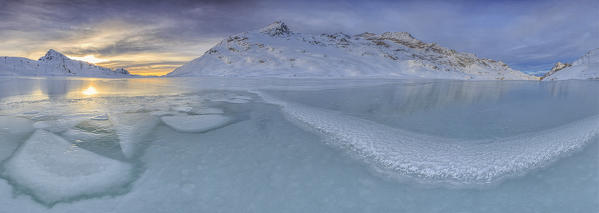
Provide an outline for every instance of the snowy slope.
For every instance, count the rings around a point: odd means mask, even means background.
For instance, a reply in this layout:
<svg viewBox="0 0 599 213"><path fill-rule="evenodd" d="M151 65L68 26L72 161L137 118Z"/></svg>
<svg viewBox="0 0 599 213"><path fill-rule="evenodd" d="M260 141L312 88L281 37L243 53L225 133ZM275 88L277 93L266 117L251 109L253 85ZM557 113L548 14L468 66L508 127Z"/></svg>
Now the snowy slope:
<svg viewBox="0 0 599 213"><path fill-rule="evenodd" d="M460 79L490 79L494 80L509 79L525 79L536 80L537 78L512 69L502 62L478 58L472 54L459 52L439 46L434 43L426 43L416 39L406 32L384 33L380 35L368 33L351 36L342 33L313 35L292 32L283 22L276 22L259 30L241 33L227 38L209 50L202 56L176 69L166 76L214 76L237 77L286 77L352 78L357 77L411 78Z"/></svg>
<svg viewBox="0 0 599 213"><path fill-rule="evenodd" d="M4 75L15 76L72 76L95 77L133 77L127 70L121 68L114 70L107 68L98 66L81 61L73 60L58 52L52 49L51 49L42 57L36 61L20 57L0 57L0 76Z"/></svg>
<svg viewBox="0 0 599 213"><path fill-rule="evenodd" d="M554 72L549 74L542 79L545 80L556 80L579 79L599 79L599 48L590 51L583 56L572 63L571 66L567 66Z"/></svg>

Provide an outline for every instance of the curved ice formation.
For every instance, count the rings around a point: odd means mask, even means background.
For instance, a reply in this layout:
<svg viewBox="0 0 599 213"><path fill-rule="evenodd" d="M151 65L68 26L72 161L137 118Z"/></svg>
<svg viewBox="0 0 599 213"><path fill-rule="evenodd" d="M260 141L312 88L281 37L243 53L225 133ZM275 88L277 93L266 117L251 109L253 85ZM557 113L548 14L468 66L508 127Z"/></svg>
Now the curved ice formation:
<svg viewBox="0 0 599 213"><path fill-rule="evenodd" d="M192 133L203 132L226 125L232 120L228 117L223 115L215 114L207 114L203 115L186 115L164 116L160 119L167 125L177 131L182 132L187 132Z"/></svg>
<svg viewBox="0 0 599 213"><path fill-rule="evenodd" d="M338 112L324 110L293 103L284 102L262 94L266 101L282 106L282 110L288 118L311 130L330 138L333 144L348 149L353 153L374 164L378 168L393 174L431 183L445 183L457 185L475 185L491 183L507 177L521 174L532 169L541 167L555 160L564 155L581 148L599 135L599 116L595 116L555 128L534 133L524 134L506 138L472 141L466 141L419 134L394 128L371 121L345 115Z"/></svg>
<svg viewBox="0 0 599 213"><path fill-rule="evenodd" d="M119 114L110 114L109 119L113 125L118 136L120 145L123 153L127 158L132 158L140 149L140 145L144 137L150 133L159 122L157 118L149 114L145 113L121 113Z"/></svg>
<svg viewBox="0 0 599 213"><path fill-rule="evenodd" d="M75 199L82 196L91 196L119 189L130 182L132 174L132 165L98 155L92 152L76 148L64 139L45 130L37 130L18 150L10 159L5 162L3 176L13 183L18 185L41 202L48 204Z"/></svg>

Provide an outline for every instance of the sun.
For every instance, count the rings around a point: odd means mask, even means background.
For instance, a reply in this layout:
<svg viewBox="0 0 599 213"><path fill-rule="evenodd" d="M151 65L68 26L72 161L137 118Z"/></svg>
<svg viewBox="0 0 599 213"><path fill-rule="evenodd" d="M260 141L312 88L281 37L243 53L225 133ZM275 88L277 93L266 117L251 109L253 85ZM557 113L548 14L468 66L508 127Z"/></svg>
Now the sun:
<svg viewBox="0 0 599 213"><path fill-rule="evenodd" d="M94 64L99 63L110 61L106 59L97 58L93 55L85 55L87 56L79 57L68 57L75 60L78 60L83 61Z"/></svg>
<svg viewBox="0 0 599 213"><path fill-rule="evenodd" d="M88 88L82 91L82 94L87 95L94 95L98 93L95 87L91 86L88 87Z"/></svg>

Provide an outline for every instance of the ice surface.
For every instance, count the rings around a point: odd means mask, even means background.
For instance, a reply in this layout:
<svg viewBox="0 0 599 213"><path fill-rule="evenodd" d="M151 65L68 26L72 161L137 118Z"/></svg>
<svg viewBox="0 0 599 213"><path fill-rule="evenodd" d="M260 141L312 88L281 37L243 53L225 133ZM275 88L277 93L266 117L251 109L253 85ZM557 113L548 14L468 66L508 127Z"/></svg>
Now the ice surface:
<svg viewBox="0 0 599 213"><path fill-rule="evenodd" d="M222 114L225 112L222 109L218 108L194 108L191 112L195 113L196 114Z"/></svg>
<svg viewBox="0 0 599 213"><path fill-rule="evenodd" d="M0 116L0 132L3 136L15 134L20 135L29 133L33 131L33 122L27 119L23 118L8 116Z"/></svg>
<svg viewBox="0 0 599 213"><path fill-rule="evenodd" d="M165 116L161 117L161 120L167 125L177 131L193 133L194 132L203 132L223 126L229 123L232 119L227 116L215 114L207 114L205 115L187 115Z"/></svg>
<svg viewBox="0 0 599 213"><path fill-rule="evenodd" d="M346 115L333 111L322 110L293 103L284 102L263 94L263 98L268 101L283 106L283 111L290 117L317 133L333 139L335 145L348 149L357 154L361 158L372 161L378 166L392 171L402 176L421 179L425 181L455 184L487 184L509 176L518 175L547 164L568 153L578 150L599 135L599 116L595 116L579 121L548 130L534 133L524 134L506 138L499 138L471 141L462 141L420 134L393 128L370 121Z"/></svg>
<svg viewBox="0 0 599 213"><path fill-rule="evenodd" d="M594 81L521 82L507 81L449 81L341 80L319 81L182 78L109 80L87 79L0 79L0 142L0 151L7 154L0 166L0 212L61 213L65 212L116 213L157 212L360 212L597 212L599 205L599 139L596 135L599 110L599 84ZM181 116L188 118L197 115L227 116L232 120L224 126L203 132L179 132L159 118ZM46 128L62 127L57 133L33 128L33 122L46 121ZM99 94L82 98L81 91L93 83ZM251 103L239 104L220 101L230 99L251 99ZM264 92L282 102L261 99L256 92ZM82 120L74 125L53 121L75 118ZM192 107L190 112L173 110L178 106ZM199 119L204 125L220 123ZM174 119L177 124L186 127L182 119ZM36 173L49 174L44 179ZM397 180L397 176L412 178ZM438 182L453 182L450 186ZM83 178L82 173L92 174Z"/></svg>
<svg viewBox="0 0 599 213"><path fill-rule="evenodd" d="M100 115L92 117L91 120L108 120L108 115L104 114L102 115Z"/></svg>
<svg viewBox="0 0 599 213"><path fill-rule="evenodd" d="M52 132L56 133L63 132L71 128L81 122L87 119L85 118L80 116L76 116L76 117L67 118L63 118L52 120L50 120L38 121L34 123L34 127L37 129L43 129Z"/></svg>
<svg viewBox="0 0 599 213"><path fill-rule="evenodd" d="M5 169L3 175L12 182L22 187L24 192L28 192L38 200L47 204L53 204L57 202L75 199L82 196L92 196L101 194L111 191L117 191L131 181L132 168L130 164L106 158L85 150L79 149L60 137L44 130L37 130L17 152L3 165Z"/></svg>
<svg viewBox="0 0 599 213"><path fill-rule="evenodd" d="M159 122L157 118L147 113L122 113L118 114L112 114L108 117L114 126L119 138L122 151L125 156L129 158L134 157L139 150L143 142L145 136L149 134Z"/></svg>
<svg viewBox="0 0 599 213"><path fill-rule="evenodd" d="M0 116L0 161L1 161L9 157L16 149L21 141L28 137L34 130L33 126L33 122L27 119L23 118L8 116Z"/></svg>
<svg viewBox="0 0 599 213"><path fill-rule="evenodd" d="M178 106L171 108L175 111L180 112L190 112L192 109L192 107L186 106Z"/></svg>

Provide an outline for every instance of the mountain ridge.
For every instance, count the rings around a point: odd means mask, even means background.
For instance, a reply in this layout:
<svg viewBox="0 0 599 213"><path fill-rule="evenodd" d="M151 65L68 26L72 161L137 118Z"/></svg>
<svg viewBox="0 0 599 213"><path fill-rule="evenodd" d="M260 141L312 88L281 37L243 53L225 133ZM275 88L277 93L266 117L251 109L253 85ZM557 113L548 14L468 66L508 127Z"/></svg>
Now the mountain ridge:
<svg viewBox="0 0 599 213"><path fill-rule="evenodd" d="M38 59L37 61L21 57L12 57L4 56L0 57L0 76L65 76L88 77L134 77L125 68L112 69L103 67L82 61L74 60L69 58L63 54L53 49L49 49L46 54Z"/></svg>
<svg viewBox="0 0 599 213"><path fill-rule="evenodd" d="M596 48L589 51L584 55L579 58L570 64L563 64L559 61L554 67L554 68L541 79L545 81L556 80L583 79L594 79L599 80L599 48Z"/></svg>
<svg viewBox="0 0 599 213"><path fill-rule="evenodd" d="M323 78L409 78L504 80L537 80L538 78L512 69L503 62L477 57L473 54L460 52L431 43L420 41L407 32L386 32L379 35L369 32L351 36L344 33L340 33L313 35L293 32L285 23L278 21L260 29L229 36L213 47L200 57L189 62L171 72L166 76L208 76L231 77L277 77L290 78L303 77L310 78L314 77Z"/></svg>

